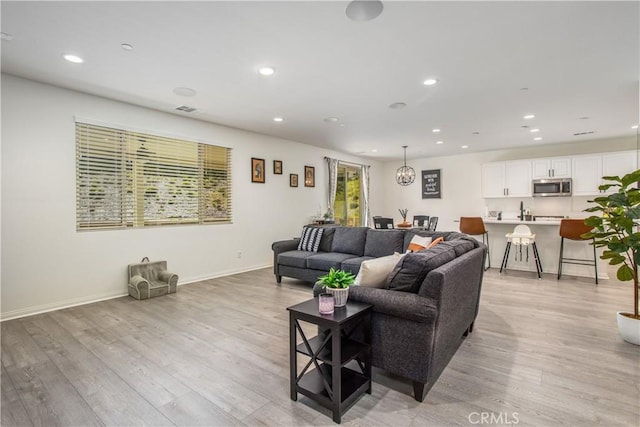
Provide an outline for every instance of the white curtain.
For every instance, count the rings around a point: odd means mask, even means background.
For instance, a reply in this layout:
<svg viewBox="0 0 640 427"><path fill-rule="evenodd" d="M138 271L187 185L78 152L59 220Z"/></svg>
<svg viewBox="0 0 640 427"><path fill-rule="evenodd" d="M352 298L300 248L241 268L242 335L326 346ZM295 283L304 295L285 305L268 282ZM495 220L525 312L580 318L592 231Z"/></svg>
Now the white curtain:
<svg viewBox="0 0 640 427"><path fill-rule="evenodd" d="M363 197L362 218L362 226L370 226L370 212L369 199L370 177L370 165L361 165L361 176L360 178Z"/></svg>
<svg viewBox="0 0 640 427"><path fill-rule="evenodd" d="M338 168L339 160L325 157L326 162L327 160L329 182L328 189L328 208L329 214L333 217L335 213L334 210L337 188L337 182Z"/></svg>

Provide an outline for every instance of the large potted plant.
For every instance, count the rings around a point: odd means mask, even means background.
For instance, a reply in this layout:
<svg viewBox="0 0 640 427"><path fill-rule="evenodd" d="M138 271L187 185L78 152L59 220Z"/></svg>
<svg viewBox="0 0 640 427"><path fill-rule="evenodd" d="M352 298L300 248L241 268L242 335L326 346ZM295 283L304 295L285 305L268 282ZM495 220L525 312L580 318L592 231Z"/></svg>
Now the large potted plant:
<svg viewBox="0 0 640 427"><path fill-rule="evenodd" d="M355 280L355 276L351 273L343 270L331 268L329 272L318 279L318 283L324 285L326 292L332 294L334 297L336 307L341 307L347 304L349 286L353 284Z"/></svg>
<svg viewBox="0 0 640 427"><path fill-rule="evenodd" d="M638 265L640 261L640 233L637 228L640 223L640 190L638 186L640 179L640 169L621 177L615 176L604 176L604 180L610 182L599 186L600 191L618 190L605 196L597 197L588 202L596 204L584 211L600 214L585 218L585 224L594 228L591 232L582 235L583 238L594 239L595 247L606 247L601 256L602 260L609 260L609 264L619 266L616 275L620 281L633 281L633 312L618 312L617 317L619 331L624 340L640 346L640 325L638 275Z"/></svg>

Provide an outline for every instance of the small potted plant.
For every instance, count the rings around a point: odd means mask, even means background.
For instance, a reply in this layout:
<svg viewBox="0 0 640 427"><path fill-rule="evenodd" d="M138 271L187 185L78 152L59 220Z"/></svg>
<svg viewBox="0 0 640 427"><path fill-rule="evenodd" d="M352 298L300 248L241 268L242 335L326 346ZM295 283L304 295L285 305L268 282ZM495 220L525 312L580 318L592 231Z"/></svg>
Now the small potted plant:
<svg viewBox="0 0 640 427"><path fill-rule="evenodd" d="M329 272L318 279L318 283L324 285L326 292L332 294L334 297L336 307L341 307L346 304L348 297L349 286L353 284L355 280L355 276L351 273L340 269L331 268Z"/></svg>
<svg viewBox="0 0 640 427"><path fill-rule="evenodd" d="M638 265L640 261L640 233L638 229L640 218L640 190L637 186L640 181L640 169L621 177L615 176L606 176L602 179L612 182L599 186L600 191L606 191L612 188L618 187L616 192L589 200L596 205L585 210L588 212L599 213L599 216L591 216L585 219L585 224L594 228L591 232L581 235L586 239L594 239L595 247L606 247L601 256L602 260L609 260L609 265L619 265L616 275L620 281L633 281L633 312L617 312L617 321L620 334L624 340L640 346L640 325L638 275Z"/></svg>
<svg viewBox="0 0 640 427"><path fill-rule="evenodd" d="M407 222L406 217L407 219L408 209L406 208L404 209L399 209L400 214L403 219L403 222L399 224L398 223L398 227L410 227L411 225L411 224Z"/></svg>

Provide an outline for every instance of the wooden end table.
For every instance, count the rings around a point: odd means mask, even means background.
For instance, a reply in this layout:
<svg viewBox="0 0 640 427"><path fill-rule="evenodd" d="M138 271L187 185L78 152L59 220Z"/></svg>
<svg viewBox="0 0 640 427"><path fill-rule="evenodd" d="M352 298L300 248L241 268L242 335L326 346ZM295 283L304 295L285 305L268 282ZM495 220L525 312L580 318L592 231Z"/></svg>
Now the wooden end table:
<svg viewBox="0 0 640 427"><path fill-rule="evenodd" d="M318 307L318 298L316 298L288 307L290 322L290 387L291 399L296 401L298 392L305 395L333 412L333 421L340 424L342 416L364 392L371 394L371 361L370 326L372 305L358 302L348 301L345 307L336 308L332 315L320 315ZM322 332L310 339L306 337L300 325L301 321L317 325ZM306 356L309 360L299 374L297 367L298 354ZM361 339L353 337L356 331L362 331ZM302 343L297 345L297 332L302 339ZM346 365L355 360L356 364L351 364L349 368Z"/></svg>

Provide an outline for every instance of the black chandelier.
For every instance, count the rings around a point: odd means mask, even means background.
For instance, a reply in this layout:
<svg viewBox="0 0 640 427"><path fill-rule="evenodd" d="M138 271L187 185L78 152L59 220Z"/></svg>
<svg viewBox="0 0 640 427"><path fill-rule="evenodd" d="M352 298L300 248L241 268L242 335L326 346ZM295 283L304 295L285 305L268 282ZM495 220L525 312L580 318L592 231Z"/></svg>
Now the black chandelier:
<svg viewBox="0 0 640 427"><path fill-rule="evenodd" d="M416 174L414 169L406 164L406 150L408 146L403 146L404 152L404 165L397 169L396 175L396 179L397 183L403 186L407 186L413 183L415 179Z"/></svg>

